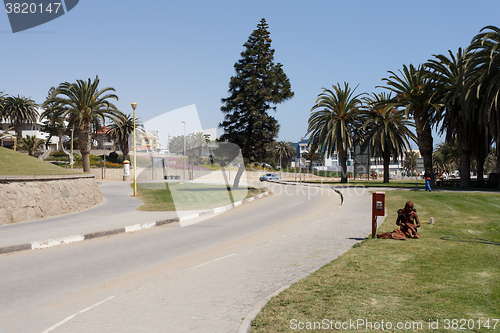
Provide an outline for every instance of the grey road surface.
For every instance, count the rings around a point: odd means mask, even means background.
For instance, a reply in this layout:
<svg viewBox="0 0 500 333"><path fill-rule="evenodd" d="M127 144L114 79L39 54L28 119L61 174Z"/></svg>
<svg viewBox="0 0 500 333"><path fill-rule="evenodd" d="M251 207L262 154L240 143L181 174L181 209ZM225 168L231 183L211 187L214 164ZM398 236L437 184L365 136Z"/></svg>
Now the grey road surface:
<svg viewBox="0 0 500 333"><path fill-rule="evenodd" d="M0 332L215 332L237 332L247 316L261 306L266 297L337 257L370 232L370 219L371 197L365 189L344 189L344 204L341 208L338 194L326 189L271 185L273 195L196 224L181 228L177 224L47 249L0 255L2 274L0 281Z"/></svg>

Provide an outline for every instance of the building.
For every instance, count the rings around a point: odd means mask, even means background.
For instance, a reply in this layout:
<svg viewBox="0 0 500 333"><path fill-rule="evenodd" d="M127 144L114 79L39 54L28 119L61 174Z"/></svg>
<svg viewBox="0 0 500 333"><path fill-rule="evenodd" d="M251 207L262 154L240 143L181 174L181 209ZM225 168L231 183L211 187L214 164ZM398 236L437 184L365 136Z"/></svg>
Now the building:
<svg viewBox="0 0 500 333"><path fill-rule="evenodd" d="M46 141L49 136L50 135L42 130L44 125L40 121L30 124L24 124L22 131L22 137L24 138L35 135L36 139ZM5 134L0 137L0 146L8 148L12 148L14 145L14 138L16 134L14 130L6 131L13 126L8 123L0 123L0 130ZM49 143L49 147L53 149L59 149L59 137L55 137L53 136Z"/></svg>
<svg viewBox="0 0 500 333"><path fill-rule="evenodd" d="M347 172L362 177L371 174L375 174L381 178L383 175L383 159L379 157L372 157L369 148L362 152L360 146L356 146L354 150L350 149L347 155ZM331 156L325 157L323 161L314 161L312 166L314 170L331 171L341 172L341 164L337 151ZM303 138L300 142L293 143L296 148L297 155L292 160L292 167L299 166L299 158L303 159L301 164L303 168L309 168L312 162L304 159L309 151L308 140ZM389 173L397 177L406 176L404 169L404 158L398 158L395 163L392 157L389 166ZM419 150L413 150L417 155L417 166L416 173L423 174L424 170L422 157Z"/></svg>

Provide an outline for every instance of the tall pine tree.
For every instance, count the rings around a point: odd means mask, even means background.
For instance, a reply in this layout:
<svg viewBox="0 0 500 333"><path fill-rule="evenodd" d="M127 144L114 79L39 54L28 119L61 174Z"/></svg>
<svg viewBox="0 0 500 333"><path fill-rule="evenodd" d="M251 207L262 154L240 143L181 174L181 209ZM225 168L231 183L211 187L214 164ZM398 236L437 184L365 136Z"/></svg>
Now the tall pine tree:
<svg viewBox="0 0 500 333"><path fill-rule="evenodd" d="M241 59L234 66L237 75L231 77L229 84L228 97L221 100L223 104L221 111L225 114L224 121L218 125L225 131L220 140L238 145L246 162L264 161L271 157L270 144L277 137L279 129L278 121L267 112L271 110L276 110L276 105L290 98L294 95L288 78L284 72L280 63L274 63L274 51L271 47L270 35L266 21L263 18L244 45L245 49L241 54ZM244 165L239 168L233 187L238 187L239 179L244 169Z"/></svg>

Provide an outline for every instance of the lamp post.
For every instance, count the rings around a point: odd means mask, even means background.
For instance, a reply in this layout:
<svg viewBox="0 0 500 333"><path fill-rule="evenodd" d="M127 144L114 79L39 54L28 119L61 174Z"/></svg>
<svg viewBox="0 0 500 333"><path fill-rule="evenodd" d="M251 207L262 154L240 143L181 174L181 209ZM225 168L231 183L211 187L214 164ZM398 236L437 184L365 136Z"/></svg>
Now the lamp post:
<svg viewBox="0 0 500 333"><path fill-rule="evenodd" d="M169 147L169 133L167 133L167 181L169 178L169 154L170 156Z"/></svg>
<svg viewBox="0 0 500 333"><path fill-rule="evenodd" d="M184 162L183 171L183 176L184 182L186 179L186 122L184 121L181 122L184 124L184 147L183 158Z"/></svg>
<svg viewBox="0 0 500 333"><path fill-rule="evenodd" d="M71 132L71 145L70 150L71 154L70 159L71 169L73 170L74 161L73 160L73 147L74 131L74 124L70 130Z"/></svg>
<svg viewBox="0 0 500 333"><path fill-rule="evenodd" d="M137 105L137 103L131 103L131 105L133 109L133 152L134 158L133 156L134 172L133 180L134 188L134 196L136 196L136 191L137 193L136 186L136 119L135 112Z"/></svg>
<svg viewBox="0 0 500 333"><path fill-rule="evenodd" d="M281 164L282 160L282 152L280 149L280 181L282 178L282 162Z"/></svg>
<svg viewBox="0 0 500 333"><path fill-rule="evenodd" d="M154 171L155 169L155 175L154 173L155 178L153 179L156 179L157 175L156 169L157 157L158 143L159 135L159 131L158 129L156 134L155 141L155 166Z"/></svg>

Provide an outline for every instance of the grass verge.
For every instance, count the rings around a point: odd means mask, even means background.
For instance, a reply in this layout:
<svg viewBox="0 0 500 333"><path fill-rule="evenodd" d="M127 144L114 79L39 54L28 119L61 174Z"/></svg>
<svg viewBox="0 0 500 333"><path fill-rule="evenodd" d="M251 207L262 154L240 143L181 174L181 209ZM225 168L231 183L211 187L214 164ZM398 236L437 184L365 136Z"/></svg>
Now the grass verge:
<svg viewBox="0 0 500 333"><path fill-rule="evenodd" d="M304 183L321 184L325 184L336 185L344 187L352 187L356 186L373 187L399 188L414 189L425 189L425 181L420 179L418 180L392 180L388 183L384 183L383 180L351 180L347 183L340 183L340 181L311 180L301 181ZM433 187L434 190L469 191L481 191L498 192L498 189L490 187L486 184L483 186L458 187L457 183L456 185L452 185L436 186Z"/></svg>
<svg viewBox="0 0 500 333"><path fill-rule="evenodd" d="M387 191L386 196L388 215L378 232L395 230L396 210L403 207L406 200L411 200L417 209L422 225L419 231L421 238L403 241L376 239L367 239L313 274L302 280L272 299L252 323L251 332L290 332L299 331L299 323L303 323L304 331L314 332L335 331L377 332L382 330L380 325L383 320L385 332L439 332L462 331L500 331L500 246L471 242L445 241L440 236L479 238L500 242L500 194L494 193L399 191ZM350 320L363 325L354 327L335 329ZM371 328L366 322L378 323L379 329ZM402 330L395 328L398 323L409 326ZM436 224L429 224L430 217L434 217ZM387 328L390 321L392 328ZM307 329L308 322L312 329Z"/></svg>
<svg viewBox="0 0 500 333"><path fill-rule="evenodd" d="M0 147L0 175L16 175L20 176L43 175L59 175L78 174L79 172L63 168L27 155L6 148Z"/></svg>
<svg viewBox="0 0 500 333"><path fill-rule="evenodd" d="M240 200L260 194L262 192L260 189L251 187L243 187L237 190L230 191L226 185L193 183L188 182L182 183L172 183L168 184L164 182L160 183L137 183L137 193L138 197L144 204L137 210L146 211L202 210L211 209L227 205Z"/></svg>
<svg viewBox="0 0 500 333"><path fill-rule="evenodd" d="M311 180L304 181L302 182L311 183L316 183L327 184L352 187L356 186L373 187L378 187L401 188L425 188L425 180L392 180L388 183L385 183L381 180L372 180L368 181L364 180L352 180L347 183L340 183L340 181L329 181L317 180L319 181Z"/></svg>

